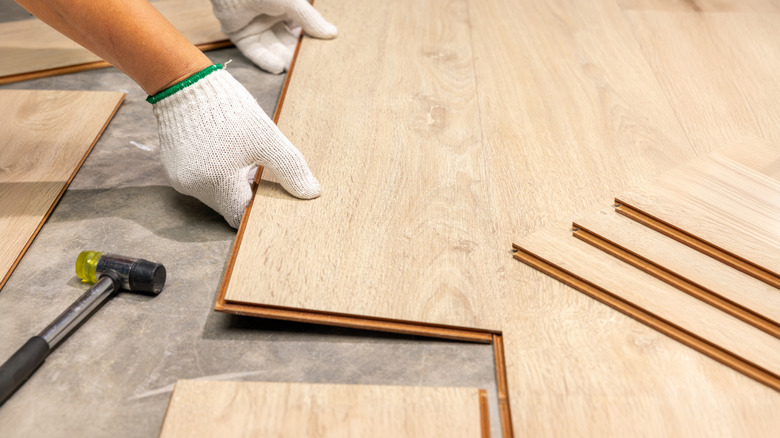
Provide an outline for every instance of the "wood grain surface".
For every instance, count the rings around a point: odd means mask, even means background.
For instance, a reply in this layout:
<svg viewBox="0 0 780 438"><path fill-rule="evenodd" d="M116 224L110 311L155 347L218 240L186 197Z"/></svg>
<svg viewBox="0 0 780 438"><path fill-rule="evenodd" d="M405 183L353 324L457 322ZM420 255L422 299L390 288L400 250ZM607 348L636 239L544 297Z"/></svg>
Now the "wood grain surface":
<svg viewBox="0 0 780 438"><path fill-rule="evenodd" d="M415 15L407 13L412 3L397 2L373 4L326 2L316 4L326 16L340 17L340 37L333 41L306 40L302 46L278 125L305 154L323 185L323 197L305 203L293 199L270 179L260 183L225 297L230 302L266 305L445 325L489 329L485 301L497 292L495 276L491 262L499 258L493 227L484 181L488 179L485 152L481 145L476 92L465 1L437 1L414 4ZM334 59L349 60L351 80L336 81L320 72L335 68Z"/></svg>
<svg viewBox="0 0 780 438"><path fill-rule="evenodd" d="M340 36L331 42L304 38L279 121L280 127L302 151L323 185L323 196L315 201L297 202L282 191L270 175L264 175L225 280L216 308L274 317L309 313L312 322L334 315L370 328L379 320L393 322L393 331L406 324L411 334L420 327L456 327L503 333L512 430L520 435L617 435L657 431L680 435L769 434L780 426L773 414L780 402L776 392L511 259L510 242L547 225L563 222L611 202L613 196L724 144L690 140L665 88L626 14L656 13L653 9L622 9L617 2L475 0L375 2L317 0L317 7L339 27ZM721 124L741 114L725 112ZM730 52L712 54L727 59Z"/></svg>
<svg viewBox="0 0 780 438"><path fill-rule="evenodd" d="M307 437L316 438L339 437L486 437L481 401L484 391L471 388L445 388L281 383L180 380L176 385L170 401L160 436L164 438L187 437Z"/></svg>
<svg viewBox="0 0 780 438"><path fill-rule="evenodd" d="M271 179L261 182L248 221L224 296L226 303L259 305L490 330L500 330L501 317L496 308L511 266L506 256L512 237L550 219L551 207L571 213L600 199L609 199L608 187L622 188L656 174L676 161L693 156L678 125L624 23L612 32L589 26L591 20L623 20L618 9L571 11L572 20L593 33L574 43L567 38L570 28L555 28L556 10L547 2L533 6L539 10L522 10L497 0L468 6L465 1L442 1L413 6L417 12L411 19L403 2L377 5L318 2L324 13L339 17L343 34L335 41L304 40L278 125L306 155L323 186L323 197L303 203L290 198ZM549 40L543 47L531 39L500 44L494 21L507 22L507 13L531 30L538 25ZM337 81L321 72L334 68L334 59L349 60L351 80ZM567 99L569 111L559 112L550 103ZM480 52L480 62L474 60L471 41ZM531 65L535 68L515 69L514 65ZM517 216L517 207L529 214Z"/></svg>
<svg viewBox="0 0 780 438"><path fill-rule="evenodd" d="M618 214L612 209L604 209L599 212L584 216L574 222L575 238L585 233L596 237L596 244L604 245L636 266L641 266L657 278L665 279L676 287L688 290L714 305L766 330L780 338L780 290L728 266L662 234ZM591 243L590 237L581 237Z"/></svg>
<svg viewBox="0 0 780 438"><path fill-rule="evenodd" d="M758 172L719 153L714 153L665 174L653 183L640 186L620 195L617 201L688 234L705 244L720 249L764 270L778 278L780 274L780 260L777 256L780 251L780 223L777 219L780 215L780 181ZM776 148L774 157L767 162L778 162L780 158L780 148ZM751 147L740 147L741 154L750 155Z"/></svg>
<svg viewBox="0 0 780 438"><path fill-rule="evenodd" d="M687 3L721 5L718 9L730 12L708 12L709 8L704 8L699 12L675 12L626 10L624 14L630 23L635 36L691 143L700 150L759 145L770 145L777 149L780 142L780 132L777 128L777 121L780 117L780 83L777 79L777 70L780 63L780 35L776 25L780 19L780 1L700 1Z"/></svg>
<svg viewBox="0 0 780 438"><path fill-rule="evenodd" d="M108 65L95 55L80 46L36 18L18 21L0 23L0 57L4 60L0 65L0 84L41 76L35 72L61 73L77 67L94 68ZM152 4L194 44L205 47L210 44L224 41L228 38L221 33L219 21L213 15L210 0L159 0Z"/></svg>
<svg viewBox="0 0 780 438"><path fill-rule="evenodd" d="M522 253L531 255L577 279L588 283L612 296L710 344L739 360L764 372L767 377L762 380L780 392L780 339L759 330L621 261L585 243L573 238L567 230L545 229L526 237L517 245Z"/></svg>
<svg viewBox="0 0 780 438"><path fill-rule="evenodd" d="M4 134L0 151L0 246L0 289L4 284L83 162L124 98L124 93L115 92L60 91L38 90L0 90L0 131Z"/></svg>

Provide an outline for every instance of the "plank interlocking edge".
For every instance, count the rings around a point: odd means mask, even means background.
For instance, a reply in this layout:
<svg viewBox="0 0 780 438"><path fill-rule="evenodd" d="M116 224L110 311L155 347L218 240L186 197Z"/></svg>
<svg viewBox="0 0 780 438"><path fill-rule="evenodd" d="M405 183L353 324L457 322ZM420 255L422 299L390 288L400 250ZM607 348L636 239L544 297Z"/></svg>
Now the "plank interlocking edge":
<svg viewBox="0 0 780 438"><path fill-rule="evenodd" d="M85 150L80 159L58 193L34 230L5 274L0 282L0 291L10 277L48 218L65 192L75 176L92 150L125 98L126 94L122 92L88 91L76 91L68 93L76 94L80 93L93 94L114 95L116 99L116 103L108 114L106 114L104 122L92 141ZM34 93L44 93L48 90L17 90L20 91L28 91ZM0 91L1 94L7 91Z"/></svg>
<svg viewBox="0 0 780 438"><path fill-rule="evenodd" d="M780 337L780 323L764 315L759 307L748 307L728 298L714 290L706 287L676 272L674 266L666 266L653 260L645 255L630 249L613 240L608 235L590 229L588 225L582 225L584 221L580 220L572 223L572 232L573 236L652 276L721 310L776 337ZM658 239L664 239L664 236L659 235ZM730 269L727 265L721 269Z"/></svg>
<svg viewBox="0 0 780 438"><path fill-rule="evenodd" d="M191 40L196 47L202 51L212 50L232 46L231 42L219 30L219 23L211 14L211 7L209 1L199 0L196 4L189 0L186 8L182 8L178 3L182 0L163 0L151 3ZM45 64L40 62L37 67L19 69L17 65L12 72L0 74L0 85L10 83L101 68L110 67L108 63L93 55L84 49L79 48L79 60L70 62L60 62L41 68ZM211 25L204 29L200 26L192 26L188 25L185 14L199 14L207 11ZM45 25L37 19L29 19L18 22L11 22L7 24L13 29L35 26ZM3 29L6 23L0 23L0 34L7 31ZM60 35L62 41L71 42L64 36ZM0 48L0 55L5 47L3 44ZM4 68L3 71L11 71Z"/></svg>
<svg viewBox="0 0 780 438"><path fill-rule="evenodd" d="M780 277L769 271L731 252L698 237L659 218L632 206L621 197L616 197L615 202L617 212L650 228L720 261L729 266L775 287L780 288Z"/></svg>
<svg viewBox="0 0 780 438"><path fill-rule="evenodd" d="M184 380L177 381L169 399L160 433L160 437L190 436L193 427L197 427L200 433L206 433L212 427L210 434L227 432L225 426L232 423L238 427L231 432L242 434L251 429L255 432L263 432L278 436L291 433L290 429L283 430L284 425L308 430L307 436L341 436L353 417L358 419L357 429L364 429L374 417L382 424L391 421L387 426L401 427L397 433L423 432L435 433L448 427L450 433L466 430L485 438L490 436L490 422L487 409L487 393L484 389L463 387L429 387L350 384L263 382L255 381L213 381L200 379ZM248 405L251 412L241 415L242 422L230 421L235 410L246 409ZM290 423L289 415L306 417L311 412L310 421ZM261 401L273 398L277 407L287 405L288 409L279 409ZM337 410L322 412L314 408L335 405ZM318 424L317 430L309 430L313 422ZM380 418L373 414L380 410L384 412ZM350 415L343 410L358 409ZM372 433L388 433L382 430L372 430ZM447 409L446 418L441 416L443 409ZM388 396L391 403L381 403ZM336 421L329 428L326 423ZM202 422L193 426L193 420ZM253 408L254 402L261 403ZM390 411L396 414L388 417Z"/></svg>
<svg viewBox="0 0 780 438"><path fill-rule="evenodd" d="M571 271L536 254L533 250L517 244L513 244L515 251L514 258L519 261L579 291L628 316L660 332L753 379L775 390L780 392L780 376L736 355L729 351L683 328L639 307L604 288L576 274Z"/></svg>

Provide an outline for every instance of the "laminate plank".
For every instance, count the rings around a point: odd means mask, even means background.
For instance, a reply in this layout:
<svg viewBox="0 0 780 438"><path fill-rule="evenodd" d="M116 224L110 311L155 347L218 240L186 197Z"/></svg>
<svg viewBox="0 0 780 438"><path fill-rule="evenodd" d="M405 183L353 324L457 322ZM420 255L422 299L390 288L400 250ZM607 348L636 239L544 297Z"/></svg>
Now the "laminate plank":
<svg viewBox="0 0 780 438"><path fill-rule="evenodd" d="M780 395L774 390L605 305L547 276L545 288L536 288L535 292L546 297L550 303L565 301L573 307L551 313L545 319L549 332L529 332L523 320L507 324L503 335L505 345L513 424L518 436L570 437L574 436L627 437L667 436L694 437L773 436L780 426L776 413L780 403ZM545 354L548 359L547 366L536 365L531 357ZM517 297L517 304L522 306L523 298ZM533 271L530 267L520 266L522 270Z"/></svg>
<svg viewBox="0 0 780 438"><path fill-rule="evenodd" d="M509 271L503 256L512 235L610 196L608 188L622 188L660 172L672 163L694 155L667 104L617 8L572 10L546 2L519 8L511 2L484 2L474 5L459 1L424 4L412 20L401 3L368 6L320 1L323 13L339 17L343 35L331 42L304 40L279 122L281 129L302 149L325 187L322 198L305 203L293 202L269 179L261 183L254 201L263 207L251 210L224 293L225 304L256 305L449 326L499 330L501 317L495 308L507 279L495 273ZM501 36L502 23L517 20L540 38ZM351 76L341 81L324 73L349 61ZM529 221L520 223L512 212L522 205ZM571 27L556 25L562 14L570 15ZM566 111L539 102L567 102ZM472 40L481 53L479 63L472 58ZM614 154L633 164L628 167L612 158ZM578 25L592 34L571 31ZM605 26L591 26L590 20L600 20ZM477 87L475 73L484 77ZM366 20L380 25L365 27Z"/></svg>
<svg viewBox="0 0 780 438"><path fill-rule="evenodd" d="M495 210L511 241L558 220L568 224L572 218L610 200L609 190L636 184L709 150L712 144L691 148L629 28L613 2L523 2L520 8L513 2L473 2L471 12L481 101L483 134L496 157L494 172L511 179L515 193L498 186L504 207ZM780 406L780 399L774 391L530 269L501 265L500 275L510 279L503 286L502 311L505 319L502 325L513 430L520 436L699 436L704 431L723 436L732 431L771 432L779 423L764 416ZM512 40L501 38L506 29L512 29Z"/></svg>
<svg viewBox="0 0 780 438"><path fill-rule="evenodd" d="M378 3L318 0L316 6L339 25L340 37L327 43L304 38L279 121L280 127L304 153L324 188L322 199L304 203L291 199L265 174L236 246L216 307L227 311L239 307L244 314L276 312L297 317L308 312L312 321L349 316L348 323L390 321L413 332L418 326L469 327L512 337L506 345L508 394L512 407L511 430L530 435L593 429L620 431L658 428L658 419L670 419L669 431L715 430L710 425L728 426L725 430L769 431L773 418L752 423L744 408L752 403L759 414L780 406L775 392L531 270L519 269L508 253L512 239L610 201L612 196L712 149L718 144L690 143L621 11L616 2L482 0L465 2ZM696 390L711 398L694 417L689 415ZM598 410L596 424L586 414L587 406ZM691 397L676 398L680 390Z"/></svg>
<svg viewBox="0 0 780 438"><path fill-rule="evenodd" d="M777 287L780 276L780 261L776 256L780 250L780 225L777 220L780 215L780 181L753 170L719 153L714 153L662 175L652 184L643 185L618 196L617 202L685 233L703 244L716 248L767 272L774 279L766 280ZM739 147L741 153L749 155L752 148ZM780 149L775 154L775 161L780 155Z"/></svg>
<svg viewBox="0 0 780 438"><path fill-rule="evenodd" d="M165 418L160 436L165 438L184 437L344 437L485 437L486 418L482 416L484 391L472 388L445 388L283 383L241 382L181 380L176 384Z"/></svg>
<svg viewBox="0 0 780 438"><path fill-rule="evenodd" d="M61 196L124 98L124 93L113 92L60 91L38 90L0 90L0 129L3 133L3 143L0 149L0 244L0 272L2 276L1 289L4 284Z"/></svg>
<svg viewBox="0 0 780 438"><path fill-rule="evenodd" d="M761 10L756 12L692 13L627 10L623 13L630 22L634 34L689 139L696 147L751 147L762 144L776 148L780 142L780 130L776 122L780 117L780 86L776 73L780 67L780 33L777 29L780 11ZM754 2L738 2L747 5Z"/></svg>
<svg viewBox="0 0 780 438"><path fill-rule="evenodd" d="M83 48L38 19L28 19L19 21L0 23L0 56L4 60L0 67L0 84L32 78L35 72L43 72L56 73L62 71L67 71L67 67L79 66L95 68L108 65L95 55ZM213 43L225 41L227 37L221 33L219 21L213 16L210 0L161 0L151 3L176 26L193 44L204 47Z"/></svg>
<svg viewBox="0 0 780 438"><path fill-rule="evenodd" d="M611 209L584 216L574 222L575 236L596 244L631 264L679 288L687 290L714 305L776 336L780 336L780 290L732 268L660 233L622 216Z"/></svg>
<svg viewBox="0 0 780 438"><path fill-rule="evenodd" d="M519 252L516 258L527 261L522 255L527 255L551 267L546 273L558 269L554 277L566 280L572 285L578 282L584 282L616 302L612 306L628 313L625 309L619 306L626 305L656 319L659 323L649 322L663 331L666 324L682 333L677 339L687 342L680 337L690 334L703 344L702 351L732 366L731 360L742 363L741 371L780 391L780 340L713 307L576 239L572 238L567 231L545 229L526 237L517 246ZM731 356L730 360L719 358L720 353ZM708 347L716 347L716 353L707 352ZM690 345L697 349L695 342L691 341Z"/></svg>
<svg viewBox="0 0 780 438"><path fill-rule="evenodd" d="M490 261L496 259L492 220L485 185L489 173L481 143L466 1L407 2L317 2L325 16L339 17L340 37L332 41L305 40L301 47L278 126L303 150L323 186L323 197L305 203L291 200L270 177L261 182L249 217L224 297L230 303L263 305L449 326L489 329L484 299L496 294L495 288L485 289L484 284L496 284ZM349 66L349 76L337 81L329 72Z"/></svg>

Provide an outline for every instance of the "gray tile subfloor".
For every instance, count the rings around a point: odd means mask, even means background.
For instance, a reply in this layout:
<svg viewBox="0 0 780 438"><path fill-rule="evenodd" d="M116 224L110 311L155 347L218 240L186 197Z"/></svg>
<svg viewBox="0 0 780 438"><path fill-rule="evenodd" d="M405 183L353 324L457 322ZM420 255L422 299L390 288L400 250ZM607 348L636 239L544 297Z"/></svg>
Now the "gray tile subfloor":
<svg viewBox="0 0 780 438"><path fill-rule="evenodd" d="M122 90L128 96L0 295L0 360L5 360L30 337L35 335L88 288L75 277L73 266L77 255L85 248L162 261L170 276L163 294L152 298L122 292L108 302L51 354L42 367L0 410L0 437L149 437L158 435L173 385L177 380L199 378L261 381L440 386L470 386L488 389L493 437L500 435L492 346L228 315L212 310L235 234L222 218L192 198L178 194L167 184L157 160L159 144L154 116L142 90L115 69L104 69L1 86L6 89ZM215 62L233 61L227 68L252 92L269 115L273 112L285 76L268 75L251 65L233 48L208 53ZM356 289L355 294L371 293Z"/></svg>

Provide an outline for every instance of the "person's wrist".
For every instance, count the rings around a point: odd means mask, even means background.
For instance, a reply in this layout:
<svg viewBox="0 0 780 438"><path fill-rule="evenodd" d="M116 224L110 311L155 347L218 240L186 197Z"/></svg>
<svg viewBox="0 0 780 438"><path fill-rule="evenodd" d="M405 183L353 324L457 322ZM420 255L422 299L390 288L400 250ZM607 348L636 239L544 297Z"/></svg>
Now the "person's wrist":
<svg viewBox="0 0 780 438"><path fill-rule="evenodd" d="M178 79L154 94L150 94L147 98L147 102L154 104L174 94L179 91L192 85L216 71L224 68L223 64L213 64L204 68L197 72Z"/></svg>

